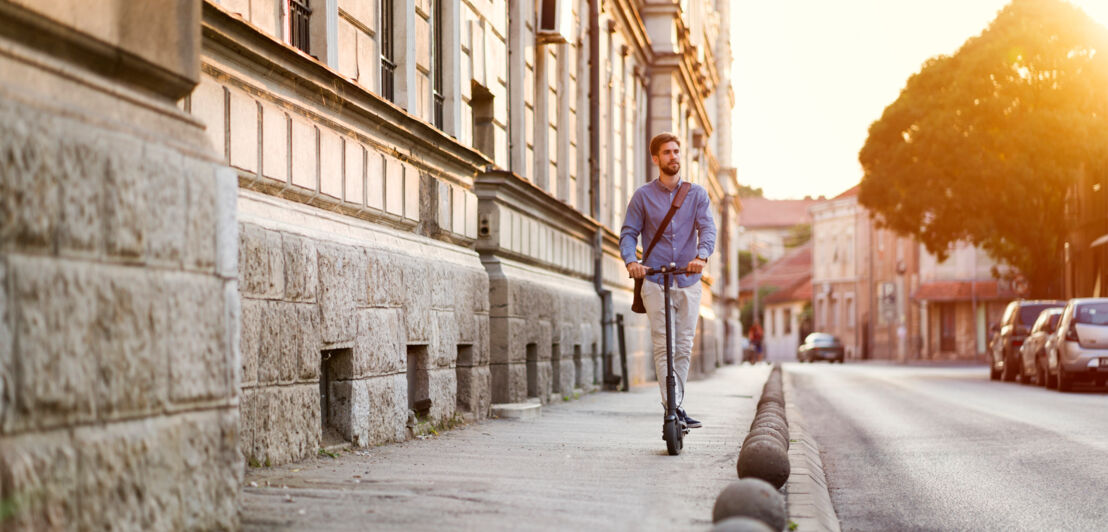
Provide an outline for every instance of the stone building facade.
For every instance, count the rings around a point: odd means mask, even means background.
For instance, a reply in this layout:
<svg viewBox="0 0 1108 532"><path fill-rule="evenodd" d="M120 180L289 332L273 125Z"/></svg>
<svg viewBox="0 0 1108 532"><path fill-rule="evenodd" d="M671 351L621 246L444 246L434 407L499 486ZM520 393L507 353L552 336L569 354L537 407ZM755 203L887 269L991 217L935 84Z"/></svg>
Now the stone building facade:
<svg viewBox="0 0 1108 532"><path fill-rule="evenodd" d="M26 496L15 527L190 529L234 528L243 467L301 460L334 443L364 446L405 439L424 425L487 417L492 403L567 396L619 381L638 383L654 380L645 319L629 312L632 294L615 240L630 193L655 175L645 146L652 133L671 130L683 140L683 177L708 189L721 235L705 280L692 375L709 375L723 358L731 309L727 294L731 279L737 183L726 156L732 95L719 76L730 69L725 16L710 0L635 3L576 0L238 0L107 2L106 9L74 11L71 2L0 1L0 117L0 371L0 500ZM619 364L616 323L624 323L628 369Z"/></svg>
<svg viewBox="0 0 1108 532"><path fill-rule="evenodd" d="M731 94L719 91L721 66L729 71L729 52L718 62L712 50L727 44L714 3L704 0L674 4L590 3L586 0L537 2L421 0L364 1L348 0L211 0L204 2L201 83L182 105L208 126L210 145L238 175L242 316L242 450L250 463L278 463L301 459L334 442L368 445L405 439L419 422L485 417L492 404L567 397L622 379L615 325L622 315L629 382L653 381L645 319L630 312L631 286L618 253L617 235L630 194L654 175L646 145L652 132L671 130L684 139L684 177L710 190L718 225L734 206L735 176L715 155L730 148L711 136L717 124L729 129ZM706 280L693 375L708 375L724 357L727 312L725 266L734 248L723 238Z"/></svg>
<svg viewBox="0 0 1108 532"><path fill-rule="evenodd" d="M869 277L870 267L870 227L867 211L857 203L857 195L855 187L825 202L811 206L812 220L813 263L811 280L814 330L834 334L843 342L846 359L870 358L869 342L871 338L868 330L873 326Z"/></svg>
<svg viewBox="0 0 1108 532"><path fill-rule="evenodd" d="M240 314L237 266L236 181L204 136L203 126L175 105L198 84L201 4L166 0L135 2L106 0L78 12L70 2L0 2L0 250L0 497L4 530L168 530L236 528L243 463L238 451L240 383L238 352Z"/></svg>

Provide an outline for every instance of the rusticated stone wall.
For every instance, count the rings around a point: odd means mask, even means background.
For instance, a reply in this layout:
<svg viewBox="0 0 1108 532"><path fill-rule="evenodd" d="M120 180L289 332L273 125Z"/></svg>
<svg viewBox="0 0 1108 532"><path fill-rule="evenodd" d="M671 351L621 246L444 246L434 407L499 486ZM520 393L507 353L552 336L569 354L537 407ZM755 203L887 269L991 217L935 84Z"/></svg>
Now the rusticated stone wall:
<svg viewBox="0 0 1108 532"><path fill-rule="evenodd" d="M238 299L235 210L236 178L207 153L200 128L176 107L172 97L148 92L162 82L153 78L135 79L151 68L132 59L122 81L91 57L112 47L101 45L73 64L35 48L36 40L2 34L0 65L0 504L6 513L0 526L3 530L179 530L235 528L243 465L238 449ZM1 6L0 18L17 16L40 32L49 27L75 40L63 45L57 40L44 47L50 53L74 52L82 46L79 36L19 7ZM161 35L184 56L198 48L188 33ZM134 12L106 1L92 18L126 17ZM158 25L186 28L199 21L185 10L171 10L181 21L158 20ZM130 35L131 46L151 46L144 53L158 55L158 45ZM56 4L37 4L33 9L58 9ZM38 39L60 39L42 32Z"/></svg>
<svg viewBox="0 0 1108 532"><path fill-rule="evenodd" d="M492 400L497 403L523 402L529 397L539 397L544 403L553 398L572 397L577 390L588 392L598 388L603 377L599 350L600 301L587 281L561 276L502 259L489 265L489 300L491 307L489 333L492 340L491 350Z"/></svg>
<svg viewBox="0 0 1108 532"><path fill-rule="evenodd" d="M240 232L242 315L242 448L249 462L276 464L299 460L315 454L320 446L347 441L359 447L399 441L409 438L408 370L424 379L429 408L419 421L442 422L456 415L486 418L490 405L488 354L488 280L475 253L366 222L345 236L320 232L327 216L301 205L243 190L240 204L246 205ZM326 355L344 357L327 391L332 401L321 401L321 366ZM325 407L338 439L327 443L322 419ZM410 368L408 353L412 353L418 366ZM296 218L295 226L281 221Z"/></svg>

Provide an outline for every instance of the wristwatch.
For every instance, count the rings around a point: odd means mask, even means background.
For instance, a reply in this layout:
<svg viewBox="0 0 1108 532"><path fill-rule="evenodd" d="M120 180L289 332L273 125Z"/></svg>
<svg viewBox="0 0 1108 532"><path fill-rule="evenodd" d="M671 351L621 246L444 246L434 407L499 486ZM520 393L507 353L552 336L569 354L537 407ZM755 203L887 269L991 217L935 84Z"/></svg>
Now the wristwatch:
<svg viewBox="0 0 1108 532"><path fill-rule="evenodd" d="M702 256L698 254L696 258L702 261L707 262L707 257Z"/></svg>

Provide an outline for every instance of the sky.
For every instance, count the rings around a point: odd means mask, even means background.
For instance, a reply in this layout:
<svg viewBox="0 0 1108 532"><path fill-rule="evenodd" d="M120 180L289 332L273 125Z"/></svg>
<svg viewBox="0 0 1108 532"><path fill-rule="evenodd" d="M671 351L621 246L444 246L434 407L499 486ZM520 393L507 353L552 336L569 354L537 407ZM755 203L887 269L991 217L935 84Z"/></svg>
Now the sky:
<svg viewBox="0 0 1108 532"><path fill-rule="evenodd" d="M969 38L980 34L1009 0L732 0L732 72L735 103L733 164L737 167L740 183L763 188L766 197L779 199L837 195L858 183L863 175L857 156L866 139L868 128L897 97L908 79L930 56L953 54ZM1108 24L1108 0L1070 0L1102 24Z"/></svg>

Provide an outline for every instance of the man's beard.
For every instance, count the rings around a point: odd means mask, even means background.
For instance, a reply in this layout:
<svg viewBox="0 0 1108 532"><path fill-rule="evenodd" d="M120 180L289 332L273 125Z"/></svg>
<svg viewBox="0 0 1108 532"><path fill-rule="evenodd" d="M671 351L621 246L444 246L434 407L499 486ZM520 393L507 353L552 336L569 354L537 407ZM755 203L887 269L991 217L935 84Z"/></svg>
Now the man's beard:
<svg viewBox="0 0 1108 532"><path fill-rule="evenodd" d="M674 162L669 165L661 167L661 171L667 175L671 177L677 175L680 169L680 162Z"/></svg>

